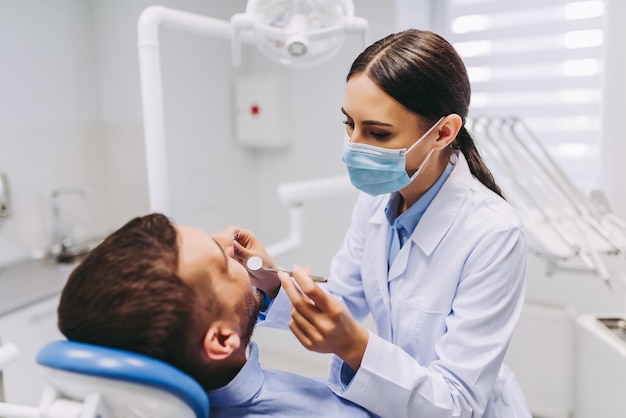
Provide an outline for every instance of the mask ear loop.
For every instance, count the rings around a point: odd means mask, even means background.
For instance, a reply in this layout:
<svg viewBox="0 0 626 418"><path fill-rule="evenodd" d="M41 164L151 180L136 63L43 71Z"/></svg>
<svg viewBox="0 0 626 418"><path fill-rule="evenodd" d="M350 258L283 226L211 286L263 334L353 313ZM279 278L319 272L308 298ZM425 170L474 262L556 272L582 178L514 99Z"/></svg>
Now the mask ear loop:
<svg viewBox="0 0 626 418"><path fill-rule="evenodd" d="M431 149L427 156L420 166L416 171L410 178L411 183L417 176L422 169L427 163L431 157L434 152L434 149Z"/></svg>
<svg viewBox="0 0 626 418"><path fill-rule="evenodd" d="M405 156L409 152L425 138L438 126L445 117L446 116L442 116L428 131L424 134L406 151ZM412 176L410 176L411 183L417 176L422 169L427 163L431 157L435 149L431 149L427 156L420 166Z"/></svg>
<svg viewBox="0 0 626 418"><path fill-rule="evenodd" d="M425 133L412 145L406 150L406 155L425 138L436 128L445 117L446 116L442 116L435 124L428 129L426 133Z"/></svg>

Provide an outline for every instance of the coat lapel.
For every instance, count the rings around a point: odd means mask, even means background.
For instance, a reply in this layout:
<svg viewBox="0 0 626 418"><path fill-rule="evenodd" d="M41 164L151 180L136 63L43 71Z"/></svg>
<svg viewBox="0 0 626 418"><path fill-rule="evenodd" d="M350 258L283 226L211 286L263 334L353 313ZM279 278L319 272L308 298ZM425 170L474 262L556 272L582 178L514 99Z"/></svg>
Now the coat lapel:
<svg viewBox="0 0 626 418"><path fill-rule="evenodd" d="M365 255L366 264L371 270L367 272L375 279L378 290L377 294L381 296L382 304L371 304L370 309L377 312L373 315L375 316L379 335L386 340L391 340L390 298L389 295L387 275L387 239L389 231L388 223L384 213L384 209L388 199L382 199L381 203L369 220L371 234L368 236L370 253Z"/></svg>
<svg viewBox="0 0 626 418"><path fill-rule="evenodd" d="M410 238L401 249L395 259L389 271L388 280L393 280L405 274L410 256L414 251L414 246L418 246L426 256L430 255L439 244L450 228L460 209L471 186L472 178L469 168L463 154L459 152L456 161L454 169L423 215Z"/></svg>

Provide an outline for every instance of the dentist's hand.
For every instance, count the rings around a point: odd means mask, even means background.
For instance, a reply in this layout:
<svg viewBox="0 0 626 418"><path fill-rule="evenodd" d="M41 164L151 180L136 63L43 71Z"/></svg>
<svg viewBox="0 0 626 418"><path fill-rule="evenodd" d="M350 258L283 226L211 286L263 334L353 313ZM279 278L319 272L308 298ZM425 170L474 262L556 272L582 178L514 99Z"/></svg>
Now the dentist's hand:
<svg viewBox="0 0 626 418"><path fill-rule="evenodd" d="M314 283L304 268L295 266L293 272L293 277L302 291L300 291L290 277L284 271L278 274L282 284L293 305L292 318L289 324L290 329L303 346L312 351L323 353L335 353L355 371L359 368L366 348L369 337L367 329L357 322L352 316L347 307Z"/></svg>
<svg viewBox="0 0 626 418"><path fill-rule="evenodd" d="M252 232L248 230L231 226L228 230L232 232L234 239L234 249L235 255L247 269L246 261L253 256L257 256L262 259L264 267L277 268L277 266L265 248L258 240ZM275 298L280 288L280 282L276 273L261 270L253 271L249 269L248 270L252 285L266 293L271 299Z"/></svg>

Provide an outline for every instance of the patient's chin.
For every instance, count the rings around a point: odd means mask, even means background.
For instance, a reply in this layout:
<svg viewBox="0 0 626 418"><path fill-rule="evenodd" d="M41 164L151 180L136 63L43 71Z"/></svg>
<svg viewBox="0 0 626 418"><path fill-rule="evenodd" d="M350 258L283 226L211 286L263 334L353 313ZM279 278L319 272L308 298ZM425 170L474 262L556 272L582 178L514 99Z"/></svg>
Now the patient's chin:
<svg viewBox="0 0 626 418"><path fill-rule="evenodd" d="M246 346L249 342L253 333L254 328L256 324L259 313L263 305L263 297L258 291L251 291L244 302L237 307L237 314L246 322L242 324L242 332L241 339Z"/></svg>

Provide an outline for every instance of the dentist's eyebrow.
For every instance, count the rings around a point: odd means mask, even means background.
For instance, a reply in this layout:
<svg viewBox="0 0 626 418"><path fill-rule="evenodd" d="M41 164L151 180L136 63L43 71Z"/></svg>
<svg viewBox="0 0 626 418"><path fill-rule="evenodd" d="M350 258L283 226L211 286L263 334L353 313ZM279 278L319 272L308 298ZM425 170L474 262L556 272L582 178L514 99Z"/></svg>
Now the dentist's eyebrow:
<svg viewBox="0 0 626 418"><path fill-rule="evenodd" d="M393 127L393 125L392 124L380 121L372 120L366 120L361 122L364 125L374 126L378 126ZM343 107L342 106L341 111L347 118L352 119L349 114L345 111Z"/></svg>

